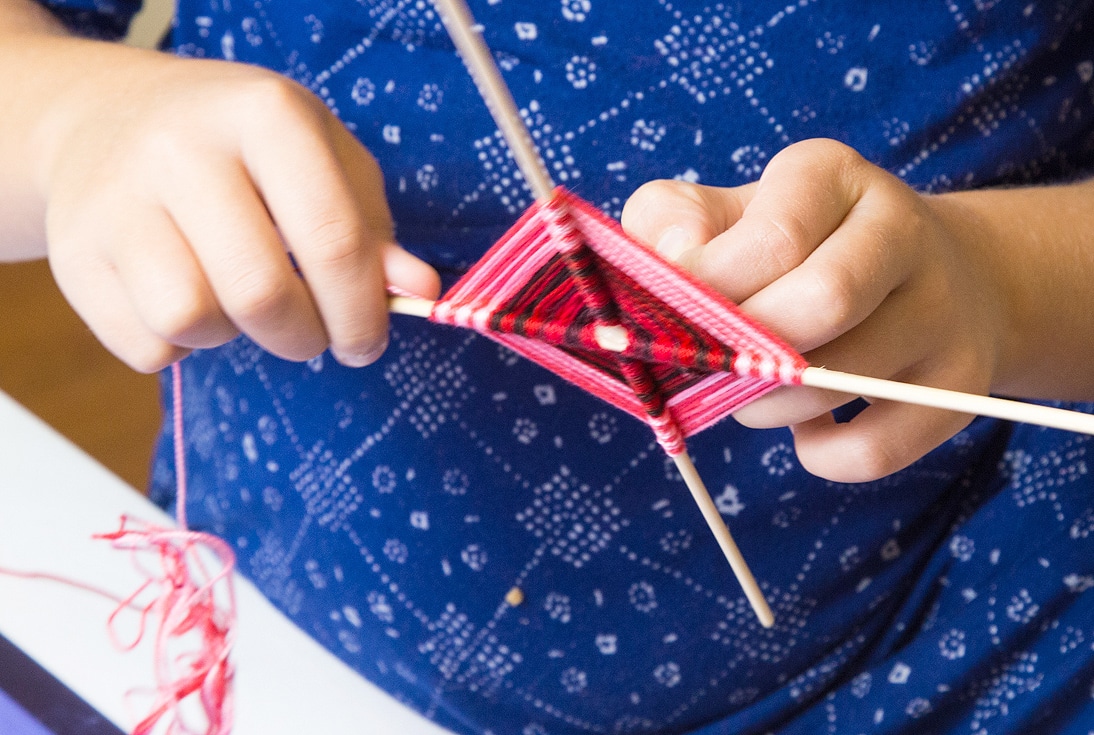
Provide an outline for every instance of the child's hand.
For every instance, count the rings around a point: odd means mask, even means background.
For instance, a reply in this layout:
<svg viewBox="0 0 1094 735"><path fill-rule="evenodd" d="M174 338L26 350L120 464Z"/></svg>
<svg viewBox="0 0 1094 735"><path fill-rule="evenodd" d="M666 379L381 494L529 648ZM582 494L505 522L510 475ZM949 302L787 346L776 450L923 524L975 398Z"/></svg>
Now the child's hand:
<svg viewBox="0 0 1094 735"><path fill-rule="evenodd" d="M623 226L634 236L657 247L738 304L742 310L784 338L814 365L883 378L976 393L987 393L993 382L1003 332L1001 299L978 248L964 247L959 238L961 212L945 197L924 197L843 145L824 139L795 144L774 157L757 183L729 190L660 180L643 186L630 198L623 213ZM735 417L751 427L791 426L800 462L811 472L840 482L876 479L909 464L966 426L970 416L893 402L875 402L847 424L836 424L830 412L850 397L816 389L784 387L736 412Z"/></svg>
<svg viewBox="0 0 1094 735"><path fill-rule="evenodd" d="M56 42L60 52L79 53L86 74L60 93L44 117L40 183L45 202L49 256L55 276L68 300L106 346L134 368L156 371L194 349L219 345L243 332L274 354L297 361L313 357L328 346L345 365L363 365L377 358L387 343L386 281L428 298L440 288L434 270L396 246L379 168L372 157L318 99L301 87L277 75L253 67L214 61L185 60L138 50L66 39Z"/></svg>

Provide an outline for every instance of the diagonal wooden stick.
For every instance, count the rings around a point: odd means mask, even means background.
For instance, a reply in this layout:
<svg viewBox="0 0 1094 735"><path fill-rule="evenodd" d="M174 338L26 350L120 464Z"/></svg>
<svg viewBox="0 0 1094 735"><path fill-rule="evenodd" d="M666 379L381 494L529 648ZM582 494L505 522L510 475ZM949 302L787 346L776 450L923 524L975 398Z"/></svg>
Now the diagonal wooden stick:
<svg viewBox="0 0 1094 735"><path fill-rule="evenodd" d="M461 0L433 0L442 20L505 139L521 173L537 200L544 201L551 196L554 186L506 85L465 3ZM703 512L704 518L717 540L762 624L767 628L774 624L772 612L700 477L685 452L674 459L690 491ZM413 314L429 316L421 313L422 306L396 301L394 307L400 305L412 309Z"/></svg>
<svg viewBox="0 0 1094 735"><path fill-rule="evenodd" d="M713 534L745 594L761 625L767 629L774 625L774 615L768 603L702 479L686 451L672 457L676 466L709 528Z"/></svg>
<svg viewBox="0 0 1094 735"><path fill-rule="evenodd" d="M973 415L977 415L1087 434L1094 435L1094 415L1014 400L886 380L809 366L802 373L802 385L830 390L855 396L908 403ZM392 312L424 317L429 317L434 301L401 297L389 297L389 308ZM627 340L609 332L602 337L598 333L598 342L603 349L620 353L626 348Z"/></svg>
<svg viewBox="0 0 1094 735"><path fill-rule="evenodd" d="M694 464L686 452L675 455L670 455L710 530L717 542L761 624L769 629L774 623L774 615L765 597ZM425 318L429 318L435 302L423 299L399 296L388 296L389 312ZM617 331L597 331L598 341L603 348L613 352L623 352L626 348L627 340L626 335L620 336Z"/></svg>
<svg viewBox="0 0 1094 735"><path fill-rule="evenodd" d="M547 200L555 186L533 143L529 132L481 34L481 26L477 26L464 0L432 0L448 33L460 54L486 105L507 143L520 171L537 200Z"/></svg>

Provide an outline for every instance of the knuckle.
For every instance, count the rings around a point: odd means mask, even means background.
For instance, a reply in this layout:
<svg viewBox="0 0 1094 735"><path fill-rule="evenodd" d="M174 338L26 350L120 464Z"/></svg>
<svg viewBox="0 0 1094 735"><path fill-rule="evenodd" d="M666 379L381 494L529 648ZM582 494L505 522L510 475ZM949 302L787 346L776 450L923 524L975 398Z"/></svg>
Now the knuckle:
<svg viewBox="0 0 1094 735"><path fill-rule="evenodd" d="M655 206L678 199L686 199L691 200L695 199L694 192L695 185L683 181L667 179L656 179L643 184L629 197L628 204L639 206Z"/></svg>
<svg viewBox="0 0 1094 735"><path fill-rule="evenodd" d="M822 187L839 186L838 182L861 182L879 170L874 167L853 148L839 141L825 138L816 138L791 144L774 155L761 177L761 182L773 175L803 177L813 181Z"/></svg>
<svg viewBox="0 0 1094 735"><path fill-rule="evenodd" d="M148 186L147 195L164 197L166 192L175 193L178 181L189 186L196 178L205 175L204 167L209 149L207 141L193 129L181 120L169 120L157 125L143 128L124 157L128 175Z"/></svg>
<svg viewBox="0 0 1094 735"><path fill-rule="evenodd" d="M786 273L801 265L812 251L813 246L810 235L810 229L795 213L787 211L780 217L766 220L761 224L757 235L765 255L773 261L781 273Z"/></svg>
<svg viewBox="0 0 1094 735"><path fill-rule="evenodd" d="M231 289L231 296L226 298L228 311L237 323L250 324L257 322L267 322L283 316L288 312L292 303L292 290L290 284L271 273L260 271L246 274L237 280Z"/></svg>
<svg viewBox="0 0 1094 735"><path fill-rule="evenodd" d="M177 166L189 166L195 159L192 141L188 140L183 131L173 125L164 125L143 131L135 146L136 158L142 160L156 159L163 162L172 169Z"/></svg>
<svg viewBox="0 0 1094 735"><path fill-rule="evenodd" d="M312 262L325 266L336 267L344 263L351 262L361 254L364 242L364 228L354 217L329 215L324 217L317 217L306 226L310 234L308 247L308 257Z"/></svg>
<svg viewBox="0 0 1094 735"><path fill-rule="evenodd" d="M784 148L772 158L772 163L787 159L802 160L830 165L838 169L845 167L853 168L865 163L865 159L852 147L835 139L825 138L814 138L798 142Z"/></svg>
<svg viewBox="0 0 1094 735"><path fill-rule="evenodd" d="M823 339L822 343L827 342L849 330L856 323L858 290L855 277L844 269L827 269L821 272L813 274L813 278L804 285L801 301L810 311L813 328Z"/></svg>
<svg viewBox="0 0 1094 735"><path fill-rule="evenodd" d="M249 106L260 111L264 111L291 108L298 104L301 96L297 85L290 80L275 74L259 73L250 81L247 95Z"/></svg>
<svg viewBox="0 0 1094 735"><path fill-rule="evenodd" d="M172 343L185 339L188 335L201 328L211 320L213 305L200 295L192 291L186 291L181 293L177 293L166 299L154 310L147 315L146 320L149 328L158 336Z"/></svg>
<svg viewBox="0 0 1094 735"><path fill-rule="evenodd" d="M901 231L908 233L905 237L910 240L925 233L933 220L933 215L919 195L901 180L887 172L878 169L873 171L874 175L868 188L868 194L863 198L876 213L876 221L890 227L897 223Z"/></svg>
<svg viewBox="0 0 1094 735"><path fill-rule="evenodd" d="M692 208L701 201L696 185L676 180L661 179L646 182L633 192L624 205L621 215L621 223L625 229L640 228L647 223L655 221L658 215L665 212L675 212L682 204Z"/></svg>
<svg viewBox="0 0 1094 735"><path fill-rule="evenodd" d="M274 126L280 128L289 123L305 120L312 123L318 115L321 103L308 91L292 80L272 73L263 73L257 75L250 83L247 90L240 98L243 102L243 109L249 110L254 120L264 127Z"/></svg>
<svg viewBox="0 0 1094 735"><path fill-rule="evenodd" d="M867 162L856 149L846 144L836 140L830 139L820 139L818 147L818 154L834 161L848 168L855 168Z"/></svg>

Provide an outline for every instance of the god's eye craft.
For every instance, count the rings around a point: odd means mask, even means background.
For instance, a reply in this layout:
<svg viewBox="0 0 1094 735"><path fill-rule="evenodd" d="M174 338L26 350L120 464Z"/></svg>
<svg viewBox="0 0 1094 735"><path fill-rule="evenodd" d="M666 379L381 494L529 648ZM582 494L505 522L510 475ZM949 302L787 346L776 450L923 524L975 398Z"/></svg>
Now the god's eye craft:
<svg viewBox="0 0 1094 735"><path fill-rule="evenodd" d="M1054 408L846 374L814 367L766 328L742 314L733 303L626 235L616 223L566 189L555 188L477 26L463 0L433 0L438 11L536 200L525 214L443 298L434 303L395 294L388 302L392 311L427 317L434 322L475 329L649 424L661 445L675 462L762 625L770 627L774 620L770 609L686 451L685 438L708 427L778 386L804 385L873 398L900 401L1094 434L1094 416Z"/></svg>

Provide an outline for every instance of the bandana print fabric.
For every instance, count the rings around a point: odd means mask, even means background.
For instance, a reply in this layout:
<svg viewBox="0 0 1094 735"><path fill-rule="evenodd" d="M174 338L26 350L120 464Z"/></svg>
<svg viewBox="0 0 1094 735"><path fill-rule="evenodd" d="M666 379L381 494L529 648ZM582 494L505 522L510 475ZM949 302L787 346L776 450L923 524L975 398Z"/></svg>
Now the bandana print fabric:
<svg viewBox="0 0 1094 735"><path fill-rule="evenodd" d="M277 360L243 339L184 361L191 525L223 536L237 552L240 568L285 614L363 676L459 735L580 735L596 733L839 735L1087 735L1094 726L1094 490L1089 437L980 419L911 468L877 482L847 486L812 478L797 464L789 431L748 431L728 419L688 439L688 448L776 613L772 630L759 626L676 472L644 423L472 331L394 316L391 347L378 364L347 370L325 355L301 366ZM833 0L722 3L711 0L471 0L472 9L555 180L615 221L633 188L655 177L731 186L754 181L776 152L800 138L837 137L918 189L933 191L1068 179L1094 171L1094 11L1089 1L967 0L922 4ZM173 41L178 54L255 63L286 74L317 94L379 159L400 241L439 268L449 289L534 203L430 4L420 0L251 1L181 0ZM169 429L154 469L153 490L166 500L172 486ZM576 343L565 348L591 362L600 359ZM524 592L519 606L504 601L513 586Z"/></svg>
<svg viewBox="0 0 1094 735"><path fill-rule="evenodd" d="M683 438L706 428L739 407L782 384L797 384L807 362L775 336L740 314L733 304L629 238L613 222L562 189L549 202L535 205L435 307L432 317L435 321L476 329L636 417L650 421L663 447L673 456L683 451ZM561 239L573 239L572 250L584 253L576 269L594 271L603 293L600 306L576 284L575 265L568 265ZM626 328L629 346L620 353L601 348L596 330L606 322ZM629 377L620 363L625 360L645 366L638 378ZM643 402L634 384L646 381L645 391L657 393ZM565 211L565 231L559 232L560 210Z"/></svg>

